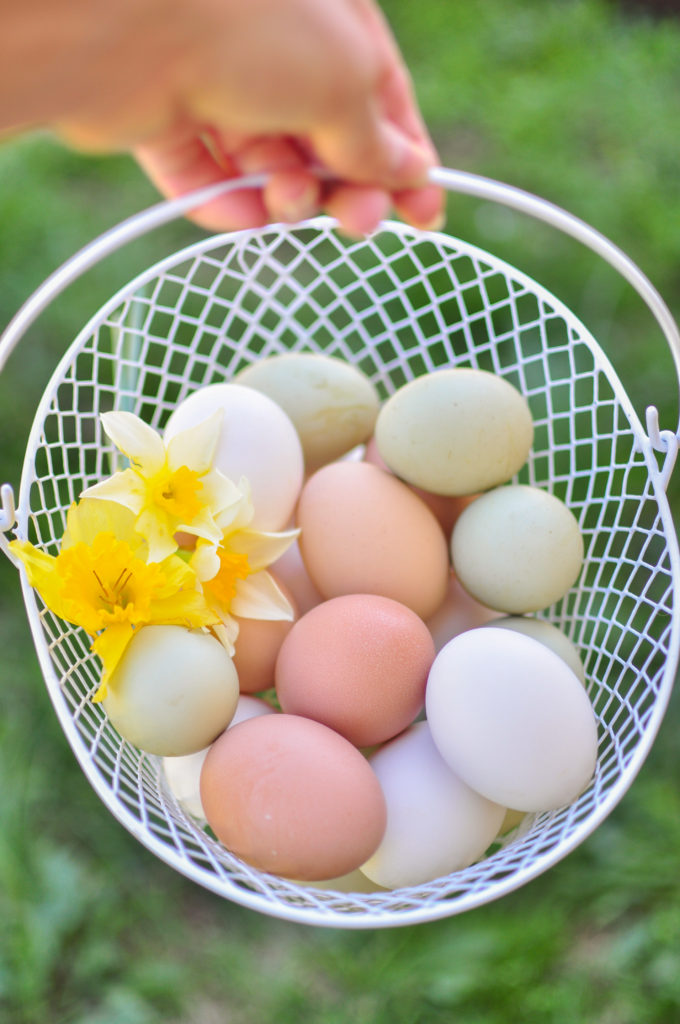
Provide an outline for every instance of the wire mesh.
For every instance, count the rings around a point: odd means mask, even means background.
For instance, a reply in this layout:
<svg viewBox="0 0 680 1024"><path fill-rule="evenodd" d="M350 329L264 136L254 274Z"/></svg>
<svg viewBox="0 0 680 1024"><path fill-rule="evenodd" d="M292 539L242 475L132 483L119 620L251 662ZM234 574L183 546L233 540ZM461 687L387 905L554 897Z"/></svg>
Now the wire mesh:
<svg viewBox="0 0 680 1024"><path fill-rule="evenodd" d="M112 472L117 455L101 431L100 413L115 408L131 409L159 431L178 402L198 387L228 379L250 362L285 351L316 351L348 360L370 378L383 398L416 376L450 365L491 370L516 386L527 398L535 424L534 448L516 480L547 489L567 503L580 522L587 556L579 581L563 600L540 614L563 630L580 651L599 724L599 758L593 783L571 806L528 817L513 839L480 862L427 884L388 892L349 893L298 884L256 871L230 854L183 810L165 784L159 760L122 741L91 697L99 684L99 666L86 635L46 610L33 590L24 591L38 653L57 714L87 777L115 816L160 858L200 884L226 898L279 917L333 927L379 927L423 921L458 913L496 898L541 873L581 842L617 804L645 758L666 705L675 669L678 641L673 622L677 549L667 505L639 420L605 355L581 322L549 292L508 264L460 240L388 223L369 239L351 242L338 236L331 221L321 218L295 228L276 226L209 239L167 258L124 287L83 329L58 366L36 414L23 473L19 530L48 552L56 553L68 506L86 487Z"/></svg>

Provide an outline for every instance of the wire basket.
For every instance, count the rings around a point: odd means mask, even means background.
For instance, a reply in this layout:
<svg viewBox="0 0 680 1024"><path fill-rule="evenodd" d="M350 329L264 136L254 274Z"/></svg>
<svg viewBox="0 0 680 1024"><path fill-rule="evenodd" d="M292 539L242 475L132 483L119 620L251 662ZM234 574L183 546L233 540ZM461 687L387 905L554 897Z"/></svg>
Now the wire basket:
<svg viewBox="0 0 680 1024"><path fill-rule="evenodd" d="M517 480L552 491L574 511L584 537L587 557L577 584L560 602L540 614L567 634L580 651L599 724L599 758L593 783L574 803L557 811L528 816L512 840L478 863L423 885L384 892L345 892L294 883L253 869L225 850L183 809L167 787L159 758L142 753L120 738L92 697L99 684L99 667L87 635L48 612L22 575L23 594L38 656L59 721L88 780L115 817L159 858L212 892L255 910L302 923L352 928L392 926L442 918L476 907L519 887L564 857L598 826L623 796L647 756L666 708L677 666L680 621L676 609L679 562L677 541L665 492L679 442L675 431L660 431L653 407L644 429L605 354L578 318L542 286L498 258L456 238L388 222L367 240L348 241L337 234L332 220L321 217L294 227L277 225L208 238L162 260L124 287L87 323L59 363L38 407L28 444L16 512L11 487L4 485L0 542L10 558L4 533L11 530L55 554L69 505L83 489L110 473L114 452L100 427L100 413L114 408L131 410L159 430L176 404L196 388L229 378L250 362L284 351L316 351L345 359L371 378L383 398L416 376L450 365L491 370L516 386L527 398L536 428L533 449ZM431 177L447 188L514 207L576 237L607 260L634 285L659 322L678 366L678 330L662 300L636 266L604 237L550 203L488 179L439 168ZM129 240L188 211L219 191L261 182L246 178L151 208L100 237L47 280L16 316L0 341L0 365L54 296L93 263Z"/></svg>

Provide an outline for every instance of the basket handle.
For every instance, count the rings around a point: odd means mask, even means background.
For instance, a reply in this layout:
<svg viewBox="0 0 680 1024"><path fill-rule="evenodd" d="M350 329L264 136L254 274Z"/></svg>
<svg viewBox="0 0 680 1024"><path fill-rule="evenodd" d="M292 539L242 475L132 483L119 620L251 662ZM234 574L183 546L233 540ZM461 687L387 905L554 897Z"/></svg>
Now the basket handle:
<svg viewBox="0 0 680 1024"><path fill-rule="evenodd" d="M437 167L430 170L430 181L448 191L462 193L507 206L541 221L574 238L601 257L628 281L647 305L661 329L671 352L679 383L680 379L680 331L666 303L648 278L626 254L605 236L580 219L558 206L531 193L486 177L463 171ZM221 182L170 200L162 201L114 226L80 250L49 276L21 307L0 336L0 371L27 329L56 296L96 263L129 242L156 228L168 223L219 196L237 190L263 187L268 176L261 174ZM667 485L680 441L679 433L659 430L657 410L652 406L647 409L647 428L651 444L655 450L666 454L666 462L660 474L663 484Z"/></svg>

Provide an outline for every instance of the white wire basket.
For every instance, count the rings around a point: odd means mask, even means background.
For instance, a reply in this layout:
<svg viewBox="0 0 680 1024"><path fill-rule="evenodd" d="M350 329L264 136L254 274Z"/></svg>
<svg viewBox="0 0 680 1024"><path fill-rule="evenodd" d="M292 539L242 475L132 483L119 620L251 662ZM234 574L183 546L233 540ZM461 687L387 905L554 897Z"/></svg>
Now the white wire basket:
<svg viewBox="0 0 680 1024"><path fill-rule="evenodd" d="M511 840L473 866L415 887L368 893L301 885L257 871L231 854L179 805L167 785L160 760L122 741L93 697L101 670L85 633L52 615L21 573L23 594L40 666L59 721L88 780L117 820L164 862L221 897L276 917L314 925L371 929L449 917L496 899L534 878L568 854L604 820L628 789L650 750L668 703L676 672L680 640L677 601L679 562L677 540L665 492L678 448L677 431L660 430L655 408L650 407L644 428L606 355L580 320L541 285L495 256L456 238L388 222L366 240L350 241L339 235L332 220L323 217L294 226L277 225L212 237L166 257L126 285L97 312L68 347L42 397L29 438L17 503L8 484L2 488L0 544L7 555L10 529L55 555L68 508L84 488L109 474L114 453L100 426L100 413L115 408L132 410L158 430L185 395L212 382L227 380L252 361L289 350L322 352L355 363L385 397L416 376L450 365L487 369L507 379L527 397L535 425L535 445L517 480L552 491L574 511L585 539L586 560L578 582L562 601L540 613L567 634L580 651L599 724L599 756L593 783L574 803L557 811L529 816ZM579 239L624 275L651 308L679 367L680 338L671 314L646 277L619 249L590 227L544 200L489 179L439 168L431 176L444 187L515 208ZM42 309L84 270L131 239L175 218L223 190L260 185L255 177L214 187L152 208L114 228L67 262L24 305L0 339L0 367Z"/></svg>

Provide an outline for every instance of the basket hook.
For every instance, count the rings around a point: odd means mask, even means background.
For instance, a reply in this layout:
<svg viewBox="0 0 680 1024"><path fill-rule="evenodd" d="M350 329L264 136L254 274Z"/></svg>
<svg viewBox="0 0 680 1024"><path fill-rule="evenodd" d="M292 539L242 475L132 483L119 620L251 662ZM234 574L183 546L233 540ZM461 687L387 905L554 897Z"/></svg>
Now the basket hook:
<svg viewBox="0 0 680 1024"><path fill-rule="evenodd" d="M18 562L10 552L8 542L5 535L16 524L16 508L13 490L10 484L4 484L0 489L0 547L11 562L18 567Z"/></svg>
<svg viewBox="0 0 680 1024"><path fill-rule="evenodd" d="M654 451L666 454L658 476L659 481L665 492L670 480L680 445L680 439L672 430L661 430L659 426L659 415L656 406L649 406L646 410L646 427L649 440Z"/></svg>

